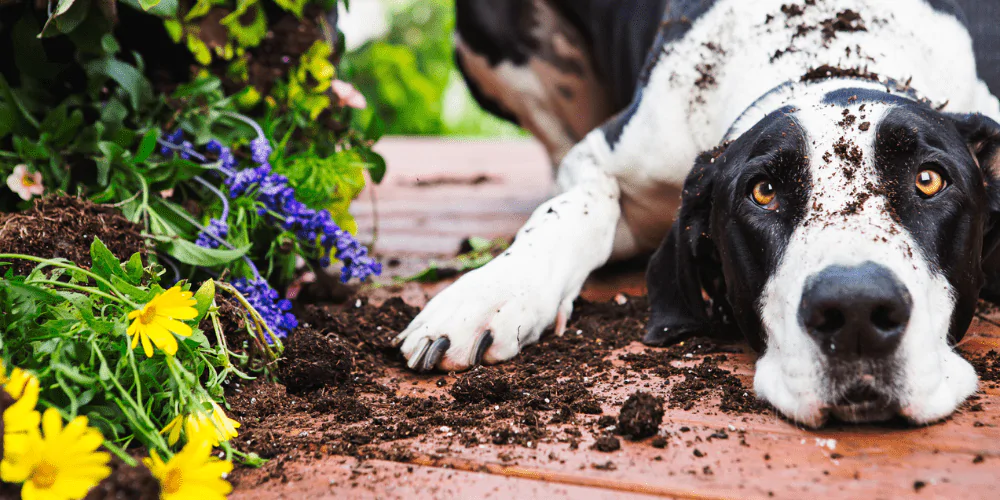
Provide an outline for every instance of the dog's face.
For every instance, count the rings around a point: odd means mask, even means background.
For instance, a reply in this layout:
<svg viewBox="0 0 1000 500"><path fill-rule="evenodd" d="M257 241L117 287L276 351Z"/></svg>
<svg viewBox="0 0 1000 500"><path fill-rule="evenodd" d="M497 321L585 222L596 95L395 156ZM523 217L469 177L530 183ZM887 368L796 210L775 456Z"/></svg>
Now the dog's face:
<svg viewBox="0 0 1000 500"><path fill-rule="evenodd" d="M984 281L997 273L993 219L999 204L1000 125L980 116L950 116L912 100L869 89L852 88L801 99L765 117L724 149L701 156L687 182L677 223L651 262L648 274L652 314L645 342L658 344L734 322L760 353L754 385L758 395L790 418L807 425L820 426L831 416L853 422L879 420L901 415L916 423L928 423L948 415L977 388L975 371L952 348L968 328Z"/></svg>

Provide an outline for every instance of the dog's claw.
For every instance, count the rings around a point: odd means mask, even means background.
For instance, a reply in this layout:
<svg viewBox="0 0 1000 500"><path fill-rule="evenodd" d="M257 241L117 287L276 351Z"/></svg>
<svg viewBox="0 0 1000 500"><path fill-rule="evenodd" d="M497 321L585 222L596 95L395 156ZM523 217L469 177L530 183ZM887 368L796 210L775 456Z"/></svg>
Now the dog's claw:
<svg viewBox="0 0 1000 500"><path fill-rule="evenodd" d="M391 341L390 345L394 348L398 348L405 340L409 334L412 329L407 329L398 335Z"/></svg>
<svg viewBox="0 0 1000 500"><path fill-rule="evenodd" d="M470 367L476 366L481 364L483 356L489 347L492 346L494 340L492 332L490 330L486 330L479 338L472 351L472 357Z"/></svg>
<svg viewBox="0 0 1000 500"><path fill-rule="evenodd" d="M445 353L451 346L451 341L446 337L440 337L433 342L426 351L423 361L417 369L417 371L424 372L428 372L434 369Z"/></svg>
<svg viewBox="0 0 1000 500"><path fill-rule="evenodd" d="M431 339L427 338L421 338L417 347L414 351L414 355L410 357L407 366L411 369L416 370L418 366L422 366L421 362L426 354L431 344Z"/></svg>

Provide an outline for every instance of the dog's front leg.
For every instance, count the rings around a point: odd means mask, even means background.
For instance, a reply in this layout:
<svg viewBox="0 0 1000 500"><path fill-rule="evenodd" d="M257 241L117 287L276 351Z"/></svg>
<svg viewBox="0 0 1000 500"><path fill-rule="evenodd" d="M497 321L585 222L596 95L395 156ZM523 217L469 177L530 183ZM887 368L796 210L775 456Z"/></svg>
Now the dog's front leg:
<svg viewBox="0 0 1000 500"><path fill-rule="evenodd" d="M507 360L517 355L522 347L536 342L546 328L554 323L559 334L572 311L572 305L588 275L607 261L611 253L620 216L619 187L616 180L602 170L599 159L601 149L607 147L602 134L596 131L584 141L573 148L560 166L559 183L564 192L539 207L518 233L514 242L507 251L482 268L468 273L431 300L410 326L397 337L396 341L411 368L423 371L438 368L445 371L464 370L483 362L490 364Z"/></svg>

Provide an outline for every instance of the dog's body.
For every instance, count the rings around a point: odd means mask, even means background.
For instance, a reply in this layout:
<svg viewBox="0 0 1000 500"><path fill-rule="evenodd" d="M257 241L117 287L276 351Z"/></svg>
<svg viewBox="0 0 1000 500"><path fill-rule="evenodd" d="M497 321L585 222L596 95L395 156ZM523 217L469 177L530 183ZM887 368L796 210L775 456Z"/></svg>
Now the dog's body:
<svg viewBox="0 0 1000 500"><path fill-rule="evenodd" d="M971 15L949 0L564 0L458 0L457 59L478 100L486 108L531 130L545 145L556 164L560 194L537 209L505 254L461 279L434 299L398 340L412 368L453 370L510 359L554 323L560 334L586 276L609 260L656 250L649 271L652 317L645 342L658 345L734 322L760 350L754 389L787 416L810 425L820 425L830 413L848 420L881 419L899 413L921 424L945 416L976 389L976 374L948 345L965 333L979 289L992 280L992 196L994 140L1000 145L1000 127L979 116L946 116L930 107L1000 119L1000 29L995 21L998 8L976 0L959 1ZM926 198L911 196L915 174L918 189L940 188ZM853 298L830 297L826 290L839 290ZM830 316L843 315L832 328ZM856 297L872 298L859 306Z"/></svg>

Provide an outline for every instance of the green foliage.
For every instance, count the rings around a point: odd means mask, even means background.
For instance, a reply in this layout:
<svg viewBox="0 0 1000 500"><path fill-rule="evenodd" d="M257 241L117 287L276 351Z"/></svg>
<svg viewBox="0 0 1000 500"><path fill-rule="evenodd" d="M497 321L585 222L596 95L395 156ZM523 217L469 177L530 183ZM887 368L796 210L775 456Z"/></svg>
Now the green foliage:
<svg viewBox="0 0 1000 500"><path fill-rule="evenodd" d="M340 109L330 98L330 85L337 72L332 62L335 48L318 39L289 71L286 84L279 81L274 92L279 99L268 98L261 106L261 95L251 86L234 95L225 93L223 79L207 72L179 86L170 96L156 95L144 72L143 56L136 54L124 55L114 36L102 30L111 28L98 10L70 33L76 42L76 56L86 80L81 92L64 96L48 92L54 77L72 65L45 59L36 36L40 28L29 13L15 23L12 39L21 82L15 89L0 76L0 176L6 178L19 163L41 173L46 189L87 194L97 202L118 204L129 219L142 224L162 255L178 263L182 278L203 277L200 268L217 268L237 277L251 274L242 256L258 264L279 282L291 279L297 254L315 262L315 249L295 243L294 234L265 224L253 199L233 199L228 246L215 250L194 246L193 242L209 219L222 214L222 202L204 178L220 183L210 165L158 153L157 138L179 128L197 146L213 139L242 151L258 132L233 116L235 112L254 105L267 138L276 148L271 162L276 172L286 175L309 207L329 210L335 221L344 229L355 233L357 226L347 208L364 186L366 170L377 182L385 172L385 161L370 149L382 131L376 119L359 131L330 126L330 119L350 120L348 111ZM174 3L171 11L180 30L175 38L185 44L201 38L182 35L191 25L186 22L224 4L226 0L207 0L195 3L183 17ZM262 12L258 4L241 0L240 9ZM175 192L169 200L158 194L168 190ZM201 212L191 213L191 203L201 206ZM164 0L152 10L170 7ZM79 175L92 169L93 175Z"/></svg>
<svg viewBox="0 0 1000 500"><path fill-rule="evenodd" d="M249 378L247 357L230 351L218 326L215 283L209 280L195 292L197 317L185 323L193 328L192 336L180 339L176 355L170 356L158 351L148 359L141 349L131 349L128 314L165 291L159 285L162 269L155 265L144 267L138 254L120 263L98 238L91 247L92 267L88 271L62 259L43 259L22 255L0 254L0 262L7 263L19 258L39 263L27 276L15 276L8 268L0 284L0 330L5 332L0 341L0 358L4 366L24 368L39 377L42 406L57 408L67 420L83 414L103 433L111 450L139 444L169 455L171 448L159 431L177 416L196 412L207 401L222 401L225 382L234 378ZM200 328L202 324L213 325L208 332L221 341L212 344ZM190 284L180 283L182 290L190 289Z"/></svg>
<svg viewBox="0 0 1000 500"><path fill-rule="evenodd" d="M386 133L402 135L473 135L488 136L521 134L518 128L481 110L466 90L453 58L454 0L423 0L391 3L390 30L384 36L368 42L344 57L344 71L361 92L368 97L370 108L365 114L374 113L387 125Z"/></svg>

